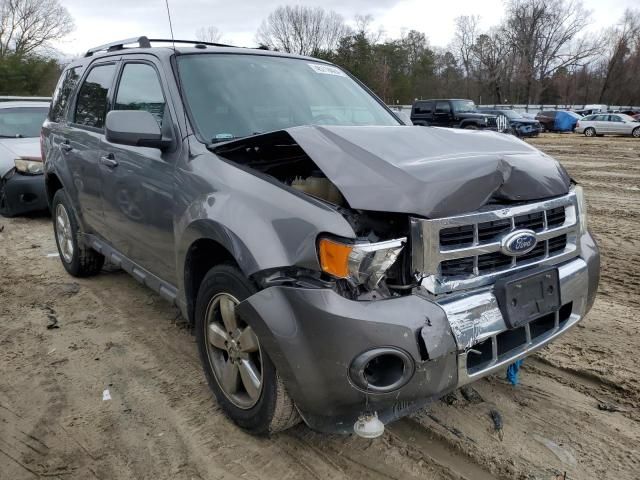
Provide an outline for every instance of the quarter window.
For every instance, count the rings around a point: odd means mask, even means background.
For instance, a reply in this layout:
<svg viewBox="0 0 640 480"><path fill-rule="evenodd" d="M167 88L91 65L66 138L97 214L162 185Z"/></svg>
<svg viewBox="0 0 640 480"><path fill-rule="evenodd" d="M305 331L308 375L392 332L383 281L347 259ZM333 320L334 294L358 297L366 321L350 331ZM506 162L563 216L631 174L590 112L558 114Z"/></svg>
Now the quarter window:
<svg viewBox="0 0 640 480"><path fill-rule="evenodd" d="M63 121L68 103L71 95L75 89L79 80L81 73L83 67L78 66L67 70L61 78L54 94L49 114L49 119L54 122L59 122Z"/></svg>
<svg viewBox="0 0 640 480"><path fill-rule="evenodd" d="M74 122L78 124L96 128L103 128L107 109L107 95L110 88L115 70L115 64L112 64L95 66L89 73L81 87L78 96L75 113Z"/></svg>
<svg viewBox="0 0 640 480"><path fill-rule="evenodd" d="M418 103L416 104L415 113L418 114L431 114L433 111L433 103L431 102L425 102L423 103Z"/></svg>
<svg viewBox="0 0 640 480"><path fill-rule="evenodd" d="M125 65L121 78L116 99L115 106L115 110L142 110L147 111L154 115L159 125L161 125L166 105L160 82L155 69L151 66L147 64L137 63L130 63Z"/></svg>

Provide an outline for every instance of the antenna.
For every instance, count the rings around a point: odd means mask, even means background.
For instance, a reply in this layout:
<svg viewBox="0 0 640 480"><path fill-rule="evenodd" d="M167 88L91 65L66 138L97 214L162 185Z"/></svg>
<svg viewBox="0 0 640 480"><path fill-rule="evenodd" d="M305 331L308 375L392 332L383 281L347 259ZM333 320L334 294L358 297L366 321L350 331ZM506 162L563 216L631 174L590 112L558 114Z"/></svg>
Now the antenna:
<svg viewBox="0 0 640 480"><path fill-rule="evenodd" d="M172 44L173 46L174 56L177 56L177 52L175 44L175 39L172 24L172 22L169 4L169 0L165 0L165 2L168 18L170 29ZM187 141L188 157L191 155L190 146L187 114L184 105L182 105L184 120L186 140ZM177 87L183 102L185 101L185 97L182 93L182 87L179 70L179 66L177 64L177 58L176 60L176 66L175 70L176 76Z"/></svg>
<svg viewBox="0 0 640 480"><path fill-rule="evenodd" d="M175 40L174 35L170 10L168 0L165 0L166 9L167 9L168 18L170 29L171 37L173 45L174 52L175 54Z"/></svg>

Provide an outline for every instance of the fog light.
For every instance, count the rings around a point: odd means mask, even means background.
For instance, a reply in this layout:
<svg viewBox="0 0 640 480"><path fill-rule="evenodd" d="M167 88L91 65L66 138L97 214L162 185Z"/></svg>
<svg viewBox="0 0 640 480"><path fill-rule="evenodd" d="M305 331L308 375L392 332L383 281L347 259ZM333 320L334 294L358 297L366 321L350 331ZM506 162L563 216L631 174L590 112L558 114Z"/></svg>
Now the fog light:
<svg viewBox="0 0 640 480"><path fill-rule="evenodd" d="M389 347L383 347L370 350L361 354L354 359L349 370L350 377L355 386L362 390L374 393L387 393L402 387L410 380L414 372L414 363L410 356L404 351Z"/></svg>

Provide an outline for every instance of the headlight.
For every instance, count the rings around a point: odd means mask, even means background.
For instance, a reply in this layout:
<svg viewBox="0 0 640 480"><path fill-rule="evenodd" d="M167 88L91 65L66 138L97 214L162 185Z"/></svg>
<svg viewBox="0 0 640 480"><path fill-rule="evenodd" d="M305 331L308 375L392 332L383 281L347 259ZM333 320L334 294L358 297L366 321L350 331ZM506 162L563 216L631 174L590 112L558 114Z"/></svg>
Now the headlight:
<svg viewBox="0 0 640 480"><path fill-rule="evenodd" d="M43 173L43 164L41 160L37 159L32 159L20 158L15 160L15 167L17 171L26 174L34 175Z"/></svg>
<svg viewBox="0 0 640 480"><path fill-rule="evenodd" d="M580 233L583 234L587 232L587 205L582 186L578 185L574 185L574 191L576 195L578 206L578 213L580 228Z"/></svg>
<svg viewBox="0 0 640 480"><path fill-rule="evenodd" d="M335 277L348 279L357 284L364 285L371 289L375 288L384 276L386 272L397 259L406 242L406 238L397 239L375 243L359 243L351 244L327 238L321 238L318 246L320 263L323 271Z"/></svg>

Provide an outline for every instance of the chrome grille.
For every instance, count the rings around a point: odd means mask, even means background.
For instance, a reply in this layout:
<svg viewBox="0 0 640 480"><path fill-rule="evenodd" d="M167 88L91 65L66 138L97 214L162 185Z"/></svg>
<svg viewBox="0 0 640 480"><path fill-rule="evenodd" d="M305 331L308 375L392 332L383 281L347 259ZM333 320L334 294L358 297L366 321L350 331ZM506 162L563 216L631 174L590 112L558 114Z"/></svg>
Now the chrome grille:
<svg viewBox="0 0 640 480"><path fill-rule="evenodd" d="M412 218L412 258L414 271L423 277L422 285L433 294L446 293L491 284L499 276L537 264L556 264L578 255L578 220L576 195L572 192L564 196L540 202L510 207L501 207L459 216L431 220ZM520 256L507 255L501 251L501 238L509 233L520 228L535 231L539 242L532 251Z"/></svg>

